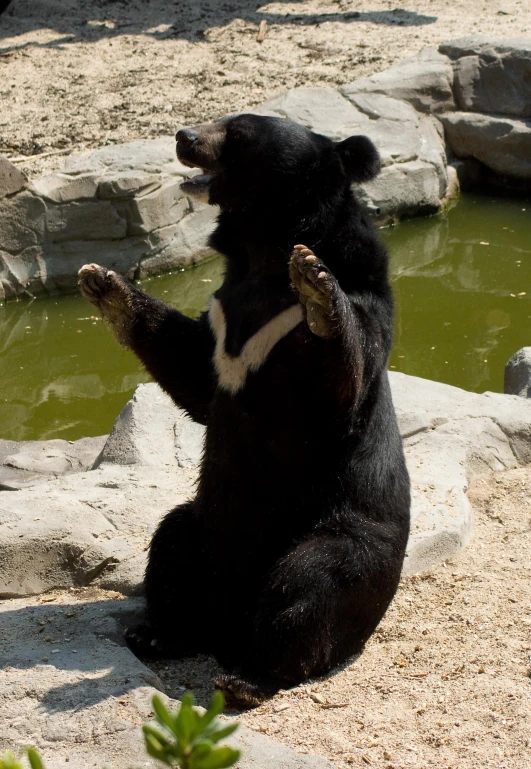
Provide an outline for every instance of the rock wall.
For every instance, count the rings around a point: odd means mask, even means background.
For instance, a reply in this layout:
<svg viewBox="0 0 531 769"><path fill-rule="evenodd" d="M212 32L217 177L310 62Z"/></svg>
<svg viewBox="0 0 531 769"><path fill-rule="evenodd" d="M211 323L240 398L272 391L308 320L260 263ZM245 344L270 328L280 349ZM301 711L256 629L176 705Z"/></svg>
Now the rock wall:
<svg viewBox="0 0 531 769"><path fill-rule="evenodd" d="M357 187L357 194L378 223L440 211L458 191L457 167L462 178L486 179L525 190L531 186L531 40L490 40L479 38L465 38L423 50L420 54L371 77L361 78L336 90L332 88L299 88L290 90L260 108L257 113L288 117L337 141L355 133L365 133L375 142L382 156L383 172L373 181ZM189 171L176 161L173 140L167 138L124 144L72 155L61 170L30 182L4 158L0 158L0 300L18 295L71 290L75 285L78 268L93 260L135 278L182 268L211 254L205 242L215 223L216 209L195 203L181 192L180 184Z"/></svg>
<svg viewBox="0 0 531 769"><path fill-rule="evenodd" d="M30 182L4 158L0 158L0 299L26 294L53 293L72 290L76 286L78 269L87 262L99 262L134 279L185 267L212 254L205 243L213 227L217 213L216 209L196 203L182 193L179 186L189 171L176 160L173 140L165 138L130 143L72 155L60 172L42 176Z"/></svg>

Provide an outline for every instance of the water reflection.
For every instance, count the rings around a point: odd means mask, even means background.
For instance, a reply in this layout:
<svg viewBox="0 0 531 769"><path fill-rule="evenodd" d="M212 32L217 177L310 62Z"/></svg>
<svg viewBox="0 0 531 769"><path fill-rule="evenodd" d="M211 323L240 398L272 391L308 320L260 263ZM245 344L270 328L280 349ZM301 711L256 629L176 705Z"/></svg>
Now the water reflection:
<svg viewBox="0 0 531 769"><path fill-rule="evenodd" d="M465 196L447 216L409 222L383 233L392 254L392 269L396 303L395 345L390 363L397 370L442 381L479 392L486 390L502 391L504 366L508 358L519 348L531 343L531 208L529 202Z"/></svg>

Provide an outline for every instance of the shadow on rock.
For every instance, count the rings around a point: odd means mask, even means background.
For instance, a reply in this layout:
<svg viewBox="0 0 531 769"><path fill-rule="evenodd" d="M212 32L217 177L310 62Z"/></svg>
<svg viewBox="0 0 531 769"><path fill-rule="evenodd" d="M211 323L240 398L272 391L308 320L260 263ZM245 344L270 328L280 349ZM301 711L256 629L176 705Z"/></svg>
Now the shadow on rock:
<svg viewBox="0 0 531 769"><path fill-rule="evenodd" d="M126 646L123 636L124 628L142 619L143 603L140 599L105 598L106 592L89 589L59 595L54 602L42 603L43 599L18 599L3 603L0 607L0 668L4 671L0 688L0 699L16 701L16 692L21 689L34 699L39 710L51 715L55 713L78 713L110 700L117 700L140 687L151 686L178 699L185 690L192 690L199 705L208 706L213 692L213 679L220 669L212 658L205 656L174 661L163 660L146 667ZM90 600L91 596L99 596L102 600Z"/></svg>

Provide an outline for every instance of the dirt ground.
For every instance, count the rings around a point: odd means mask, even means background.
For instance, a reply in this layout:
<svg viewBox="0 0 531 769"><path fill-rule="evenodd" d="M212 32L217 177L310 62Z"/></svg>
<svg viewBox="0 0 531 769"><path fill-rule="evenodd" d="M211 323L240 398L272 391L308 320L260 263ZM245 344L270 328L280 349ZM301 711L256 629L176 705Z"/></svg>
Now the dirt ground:
<svg viewBox="0 0 531 769"><path fill-rule="evenodd" d="M349 666L324 680L278 694L273 700L239 718L246 726L270 735L299 751L327 755L336 769L367 766L382 769L531 769L531 467L477 479L469 492L476 514L474 542L457 557L426 574L405 579L391 608L361 657ZM154 664L170 696L179 697L185 688L193 690L200 704L206 704L211 694L211 681L217 670L214 661L204 659Z"/></svg>
<svg viewBox="0 0 531 769"><path fill-rule="evenodd" d="M253 0L15 0L0 21L0 152L16 160L31 176L60 164L61 154L32 160L23 158L50 152L69 152L116 142L173 134L178 126L212 119L262 103L288 87L341 85L384 68L424 48L461 35L476 34L510 37L528 36L531 28L531 3L527 0L466 0L458 4L442 0L311 0L258 4ZM256 41L261 22L267 22L263 43Z"/></svg>

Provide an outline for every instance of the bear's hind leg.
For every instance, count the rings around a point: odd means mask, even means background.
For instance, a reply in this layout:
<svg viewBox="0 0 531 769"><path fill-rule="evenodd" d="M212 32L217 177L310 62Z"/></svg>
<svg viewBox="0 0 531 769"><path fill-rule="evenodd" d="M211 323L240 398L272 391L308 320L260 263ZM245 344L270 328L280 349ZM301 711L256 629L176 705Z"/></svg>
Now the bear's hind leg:
<svg viewBox="0 0 531 769"><path fill-rule="evenodd" d="M393 545L383 526L381 531L343 534L322 533L306 539L278 563L262 596L255 622L254 638L247 658L237 670L219 677L215 684L224 691L229 699L244 707L252 707L276 693L279 689L292 687L310 678L322 675L337 665L360 653L388 607L398 584L403 553Z"/></svg>
<svg viewBox="0 0 531 769"><path fill-rule="evenodd" d="M125 630L125 638L132 651L140 657L175 658L194 655L206 649L207 636L203 626L204 609L203 604L205 594L200 577L204 565L201 555L201 541L194 512L194 502L189 502L174 509L163 518L152 540L145 576L146 623Z"/></svg>

